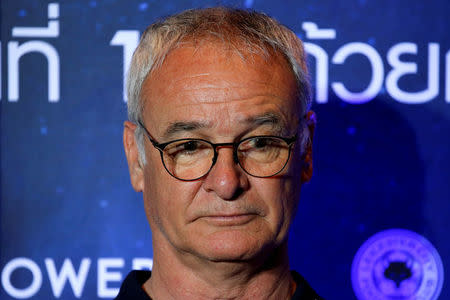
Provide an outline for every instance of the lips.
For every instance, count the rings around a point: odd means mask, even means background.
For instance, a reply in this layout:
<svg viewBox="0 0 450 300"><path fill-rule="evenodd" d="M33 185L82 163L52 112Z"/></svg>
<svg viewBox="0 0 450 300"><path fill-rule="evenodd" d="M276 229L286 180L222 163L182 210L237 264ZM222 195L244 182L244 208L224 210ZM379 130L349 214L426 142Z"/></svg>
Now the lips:
<svg viewBox="0 0 450 300"><path fill-rule="evenodd" d="M203 216L198 219L199 220L203 221L211 225L218 226L235 226L244 225L250 222L257 217L257 214L251 213L246 213L242 214L223 214Z"/></svg>

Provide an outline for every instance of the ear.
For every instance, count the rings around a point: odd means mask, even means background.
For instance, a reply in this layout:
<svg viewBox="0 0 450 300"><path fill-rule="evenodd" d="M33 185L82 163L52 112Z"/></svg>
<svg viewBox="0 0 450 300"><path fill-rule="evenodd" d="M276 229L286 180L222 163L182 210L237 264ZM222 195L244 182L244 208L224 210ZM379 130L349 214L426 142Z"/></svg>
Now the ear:
<svg viewBox="0 0 450 300"><path fill-rule="evenodd" d="M139 161L139 156L138 149L135 137L135 132L137 125L129 121L124 121L124 127L123 138L124 148L128 164L131 182L131 183L136 192L142 192L144 187L144 175L143 168Z"/></svg>
<svg viewBox="0 0 450 300"><path fill-rule="evenodd" d="M311 179L313 173L312 146L313 139L316 122L316 116L313 111L309 111L306 116L306 122L307 128L309 132L309 138L305 146L304 153L302 157L302 162L301 181L302 183L307 182Z"/></svg>

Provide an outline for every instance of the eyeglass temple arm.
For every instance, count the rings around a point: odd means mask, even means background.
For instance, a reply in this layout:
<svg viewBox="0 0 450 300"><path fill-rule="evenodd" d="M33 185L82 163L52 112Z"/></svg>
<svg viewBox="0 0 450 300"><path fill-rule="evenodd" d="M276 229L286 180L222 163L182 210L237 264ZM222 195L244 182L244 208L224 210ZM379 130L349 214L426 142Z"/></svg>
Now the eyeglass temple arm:
<svg viewBox="0 0 450 300"><path fill-rule="evenodd" d="M137 125L143 128L148 138L154 147L161 151L163 150L163 147L161 147L162 145L156 141L156 140L152 138L151 134L149 133L147 129L144 125L139 119Z"/></svg>

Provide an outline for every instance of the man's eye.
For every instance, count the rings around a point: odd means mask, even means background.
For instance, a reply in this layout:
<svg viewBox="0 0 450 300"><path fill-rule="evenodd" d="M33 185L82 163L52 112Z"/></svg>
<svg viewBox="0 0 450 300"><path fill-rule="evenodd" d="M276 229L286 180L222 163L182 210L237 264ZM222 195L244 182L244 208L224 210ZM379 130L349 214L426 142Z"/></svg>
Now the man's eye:
<svg viewBox="0 0 450 300"><path fill-rule="evenodd" d="M255 138L253 141L252 146L255 148L263 148L267 146L270 146L271 142L270 139L266 138Z"/></svg>
<svg viewBox="0 0 450 300"><path fill-rule="evenodd" d="M182 141L172 145L166 149L166 153L171 156L174 157L182 155L193 155L197 154L208 147L206 145L200 141Z"/></svg>
<svg viewBox="0 0 450 300"><path fill-rule="evenodd" d="M251 139L251 141L249 145L252 149L261 150L269 149L274 147L278 147L280 146L280 142L278 139L262 137L258 137L258 138Z"/></svg>
<svg viewBox="0 0 450 300"><path fill-rule="evenodd" d="M241 153L245 153L257 151L264 151L271 150L271 148L276 147L276 142L277 141L272 138L264 137L256 137L245 141L239 146L239 150Z"/></svg>
<svg viewBox="0 0 450 300"><path fill-rule="evenodd" d="M188 141L176 145L170 150L171 154L183 154L191 152L195 152L199 147L199 143L196 141Z"/></svg>
<svg viewBox="0 0 450 300"><path fill-rule="evenodd" d="M180 148L185 151L190 151L190 152L194 151L198 149L200 145L199 144L197 141L191 141L184 143L180 145Z"/></svg>

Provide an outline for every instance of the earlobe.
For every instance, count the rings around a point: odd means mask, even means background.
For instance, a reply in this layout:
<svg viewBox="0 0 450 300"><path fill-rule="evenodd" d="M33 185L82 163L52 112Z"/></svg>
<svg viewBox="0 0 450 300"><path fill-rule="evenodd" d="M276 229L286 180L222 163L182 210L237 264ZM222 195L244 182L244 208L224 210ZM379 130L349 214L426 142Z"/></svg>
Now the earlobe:
<svg viewBox="0 0 450 300"><path fill-rule="evenodd" d="M123 138L124 148L128 164L130 176L131 183L134 189L138 192L142 192L144 187L144 176L143 169L139 161L139 154L137 145L135 137L135 132L137 125L129 121L124 121L124 127Z"/></svg>
<svg viewBox="0 0 450 300"><path fill-rule="evenodd" d="M301 180L302 183L307 182L311 179L313 172L313 161L312 144L314 133L316 122L316 116L313 111L309 111L306 116L307 127L309 132L309 136L304 152L302 159L302 163Z"/></svg>

